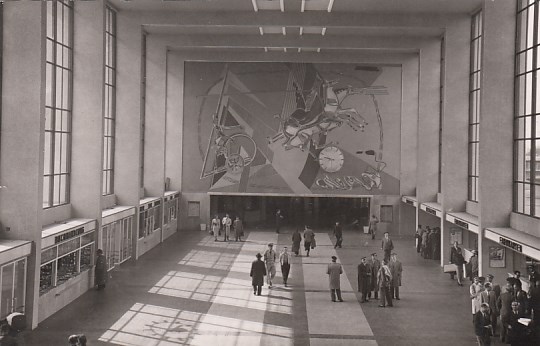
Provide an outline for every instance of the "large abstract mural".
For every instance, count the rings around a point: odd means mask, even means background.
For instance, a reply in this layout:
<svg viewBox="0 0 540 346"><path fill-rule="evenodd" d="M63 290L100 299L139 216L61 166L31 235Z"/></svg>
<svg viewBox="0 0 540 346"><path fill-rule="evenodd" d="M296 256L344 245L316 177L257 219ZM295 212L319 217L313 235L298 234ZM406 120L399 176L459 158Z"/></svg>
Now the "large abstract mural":
<svg viewBox="0 0 540 346"><path fill-rule="evenodd" d="M207 192L303 195L315 194L352 195L399 195L401 71L399 67L345 64L279 63L227 63L187 62L185 66L184 117L183 190L187 192Z"/></svg>

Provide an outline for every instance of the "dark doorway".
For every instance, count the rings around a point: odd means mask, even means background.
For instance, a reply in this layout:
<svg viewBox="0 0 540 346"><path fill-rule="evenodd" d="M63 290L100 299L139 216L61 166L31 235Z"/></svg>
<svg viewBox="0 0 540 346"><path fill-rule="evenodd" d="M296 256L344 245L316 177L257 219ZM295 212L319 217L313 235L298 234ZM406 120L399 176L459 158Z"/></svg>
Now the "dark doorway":
<svg viewBox="0 0 540 346"><path fill-rule="evenodd" d="M369 197L348 198L340 197L306 197L284 196L240 196L212 195L211 200L211 215L218 215L222 217L226 213L233 217L239 216L243 220L246 227L257 228L274 228L276 210L280 209L284 217L282 224L284 228L294 229L298 227L302 229L305 224L319 229L331 227L336 221L340 221L345 228L360 228L368 224L370 201Z"/></svg>

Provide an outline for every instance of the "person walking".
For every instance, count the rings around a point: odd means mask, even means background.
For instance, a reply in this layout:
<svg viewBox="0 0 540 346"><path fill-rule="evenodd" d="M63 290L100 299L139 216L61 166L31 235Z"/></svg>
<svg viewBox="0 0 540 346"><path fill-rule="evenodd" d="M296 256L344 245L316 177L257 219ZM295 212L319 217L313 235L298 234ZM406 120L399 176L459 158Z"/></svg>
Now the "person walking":
<svg viewBox="0 0 540 346"><path fill-rule="evenodd" d="M277 209L275 217L275 219L276 233L280 233L280 229L282 221L284 218L282 214L280 209Z"/></svg>
<svg viewBox="0 0 540 346"><path fill-rule="evenodd" d="M372 215L369 222L369 234L371 234L371 238L374 239L375 239L375 235L377 231L377 224L379 223L379 219L373 214Z"/></svg>
<svg viewBox="0 0 540 346"><path fill-rule="evenodd" d="M381 248L384 252L384 258L387 262L388 263L390 261L391 253L394 248L393 242L392 241L389 237L389 233L385 231L381 244Z"/></svg>
<svg viewBox="0 0 540 346"><path fill-rule="evenodd" d="M233 223L233 225L235 232L235 240L238 241L242 241L242 236L244 236L244 233L243 224L238 215Z"/></svg>
<svg viewBox="0 0 540 346"><path fill-rule="evenodd" d="M211 227L214 237L214 241L217 241L218 235L220 230L221 224L220 220L218 215L214 215L216 216L212 219L211 226Z"/></svg>
<svg viewBox="0 0 540 346"><path fill-rule="evenodd" d="M458 250L462 250L461 249L458 245L458 241L454 241L453 246L451 247L449 259L449 263L452 264L456 264L457 267L456 261L457 261L456 255L457 257ZM452 280L453 280L456 273L457 272L450 272L451 281Z"/></svg>
<svg viewBox="0 0 540 346"><path fill-rule="evenodd" d="M331 293L331 298L332 302L336 302L336 295L339 302L344 302L341 295L340 284L340 276L343 272L341 264L337 263L337 256L331 256L332 262L328 264L327 273L329 276L329 286Z"/></svg>
<svg viewBox="0 0 540 346"><path fill-rule="evenodd" d="M422 235L423 231L422 229L422 225L418 225L418 228L415 233L415 237L416 247L417 253L420 253L422 244Z"/></svg>
<svg viewBox="0 0 540 346"><path fill-rule="evenodd" d="M224 229L224 241L228 241L230 240L230 236L232 221L228 214L227 213L223 219L222 218L222 222Z"/></svg>
<svg viewBox="0 0 540 346"><path fill-rule="evenodd" d="M254 295L261 295L262 287L264 284L264 277L267 273L265 263L261 259L262 255L258 252L256 255L256 260L252 262L250 274L250 277L252 277L252 284L254 292Z"/></svg>
<svg viewBox="0 0 540 346"><path fill-rule="evenodd" d="M397 259L397 254L393 252L391 261L392 277L392 298L400 301L399 288L401 285L402 271L403 271L402 267L402 263Z"/></svg>
<svg viewBox="0 0 540 346"><path fill-rule="evenodd" d="M277 259L277 257L276 253L273 249L273 243L269 243L268 245L268 249L265 251L264 256L264 261L266 266L267 276L267 282L269 286L269 288L272 288L272 280L274 279L276 272L275 263Z"/></svg>
<svg viewBox="0 0 540 346"><path fill-rule="evenodd" d="M371 291L373 291L374 295L374 299L378 299L378 295L379 291L377 279L378 272L381 266L380 262L377 258L377 254L372 252L371 257L370 265L371 269L371 284L370 291L368 294L368 298L371 298Z"/></svg>
<svg viewBox="0 0 540 346"><path fill-rule="evenodd" d="M463 276L463 265L466 263L462 253L462 249L458 247L455 254L453 259L452 260L453 262L456 266L456 270L457 282L459 286L463 286L462 281L464 277Z"/></svg>
<svg viewBox="0 0 540 346"><path fill-rule="evenodd" d="M390 293L390 289L392 280L392 277L390 269L388 266L388 261L383 259L382 265L378 271L377 276L377 287L378 287L381 299L379 307L383 307L387 306L391 307L393 306L392 301L392 297Z"/></svg>
<svg viewBox="0 0 540 346"><path fill-rule="evenodd" d="M292 237L292 252L296 253L295 254L295 256L298 256L299 254L302 237L298 229L298 227L293 234Z"/></svg>
<svg viewBox="0 0 540 346"><path fill-rule="evenodd" d="M339 247L340 249L342 246L343 237L342 232L342 227L339 222L340 221L336 221L333 231L333 233L336 238L336 243L334 247L335 248Z"/></svg>
<svg viewBox="0 0 540 346"><path fill-rule="evenodd" d="M306 256L309 257L310 253L310 250L315 247L315 236L314 232L310 229L308 225L305 226L304 235L304 248L307 254Z"/></svg>
<svg viewBox="0 0 540 346"><path fill-rule="evenodd" d="M361 303L369 302L368 296L370 283L371 269L366 262L366 257L362 257L361 262L358 266L357 270L358 274L358 292L361 292L362 297L361 298Z"/></svg>
<svg viewBox="0 0 540 346"><path fill-rule="evenodd" d="M279 258L279 262L280 262L283 281L285 287L287 287L288 275L289 277L290 269L290 261L291 259L287 247L283 247L283 249L280 254Z"/></svg>
<svg viewBox="0 0 540 346"><path fill-rule="evenodd" d="M106 258L104 254L102 249L98 249L96 253L97 253L95 268L95 285L97 286L97 290L101 290L105 288L108 278Z"/></svg>
<svg viewBox="0 0 540 346"><path fill-rule="evenodd" d="M474 322L475 334L477 338L478 345L482 346L486 345L487 346L491 345L491 333L492 335L491 326L491 321L489 315L489 305L486 303L482 303L478 312L474 316Z"/></svg>

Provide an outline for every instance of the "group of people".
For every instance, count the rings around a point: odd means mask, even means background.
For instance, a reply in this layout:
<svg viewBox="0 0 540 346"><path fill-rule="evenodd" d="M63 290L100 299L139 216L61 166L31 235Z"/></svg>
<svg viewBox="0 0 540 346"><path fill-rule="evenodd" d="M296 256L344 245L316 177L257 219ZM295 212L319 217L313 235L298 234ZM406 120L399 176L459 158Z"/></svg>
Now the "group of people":
<svg viewBox="0 0 540 346"><path fill-rule="evenodd" d="M498 327L498 321L500 321L500 341L507 344L521 346L538 344L539 339L538 330L540 326L540 276L531 276L530 288L528 292L523 291L519 271L514 276L507 278L505 287L501 289L500 285L493 282L494 276L489 273L485 278L476 276L470 286L470 293L475 333L479 345L490 345L492 336L497 336Z"/></svg>
<svg viewBox="0 0 540 346"><path fill-rule="evenodd" d="M220 220L219 216L215 215L211 222L210 232L214 237L214 241L218 241L218 236L223 233L223 241L230 241L231 237L235 239L235 241L242 241L242 237L244 236L244 228L241 219L237 216L234 221L230 218L229 214L225 214L225 216Z"/></svg>
<svg viewBox="0 0 540 346"><path fill-rule="evenodd" d="M276 274L276 262L279 262L281 269L284 287L287 287L287 283L291 264L291 257L287 247L283 247L279 257L274 249L274 244L269 242L267 250L263 254L259 253L256 254L256 260L252 262L250 273L250 277L252 278L253 293L260 296L262 291L262 287L264 284L264 278L266 275L266 281L269 288L273 288L273 280Z"/></svg>
<svg viewBox="0 0 540 346"><path fill-rule="evenodd" d="M462 281L464 277L464 265L467 265L467 274L470 280L473 281L473 278L478 276L478 250L473 250L468 262L465 260L464 255L462 250L459 246L457 241L454 241L450 251L450 263L455 265L455 270L449 271L452 281L456 275L457 277L457 282L459 286L463 286Z"/></svg>
<svg viewBox="0 0 540 346"><path fill-rule="evenodd" d="M432 228L429 225L423 228L420 224L417 229L415 235L417 253L418 251L424 259L440 260L440 237L441 236L440 227L436 227Z"/></svg>
<svg viewBox="0 0 540 346"><path fill-rule="evenodd" d="M397 253L392 253L387 260L386 256L381 263L377 258L377 253L371 253L371 260L367 260L365 256L361 258L361 262L358 266L358 291L361 292L361 303L369 302L373 294L374 299L380 299L379 307L393 306L393 299L400 300L399 289L401 282L403 268L401 263L397 258Z"/></svg>

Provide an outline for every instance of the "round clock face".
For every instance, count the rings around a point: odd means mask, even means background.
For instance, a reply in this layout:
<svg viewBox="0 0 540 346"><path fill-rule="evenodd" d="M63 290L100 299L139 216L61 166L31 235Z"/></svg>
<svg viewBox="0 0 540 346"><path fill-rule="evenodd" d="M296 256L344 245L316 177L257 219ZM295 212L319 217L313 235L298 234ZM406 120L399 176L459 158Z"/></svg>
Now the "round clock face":
<svg viewBox="0 0 540 346"><path fill-rule="evenodd" d="M344 161L344 156L342 151L338 148L334 146L326 146L319 154L318 160L321 168L325 171L331 173L339 171L343 167Z"/></svg>

